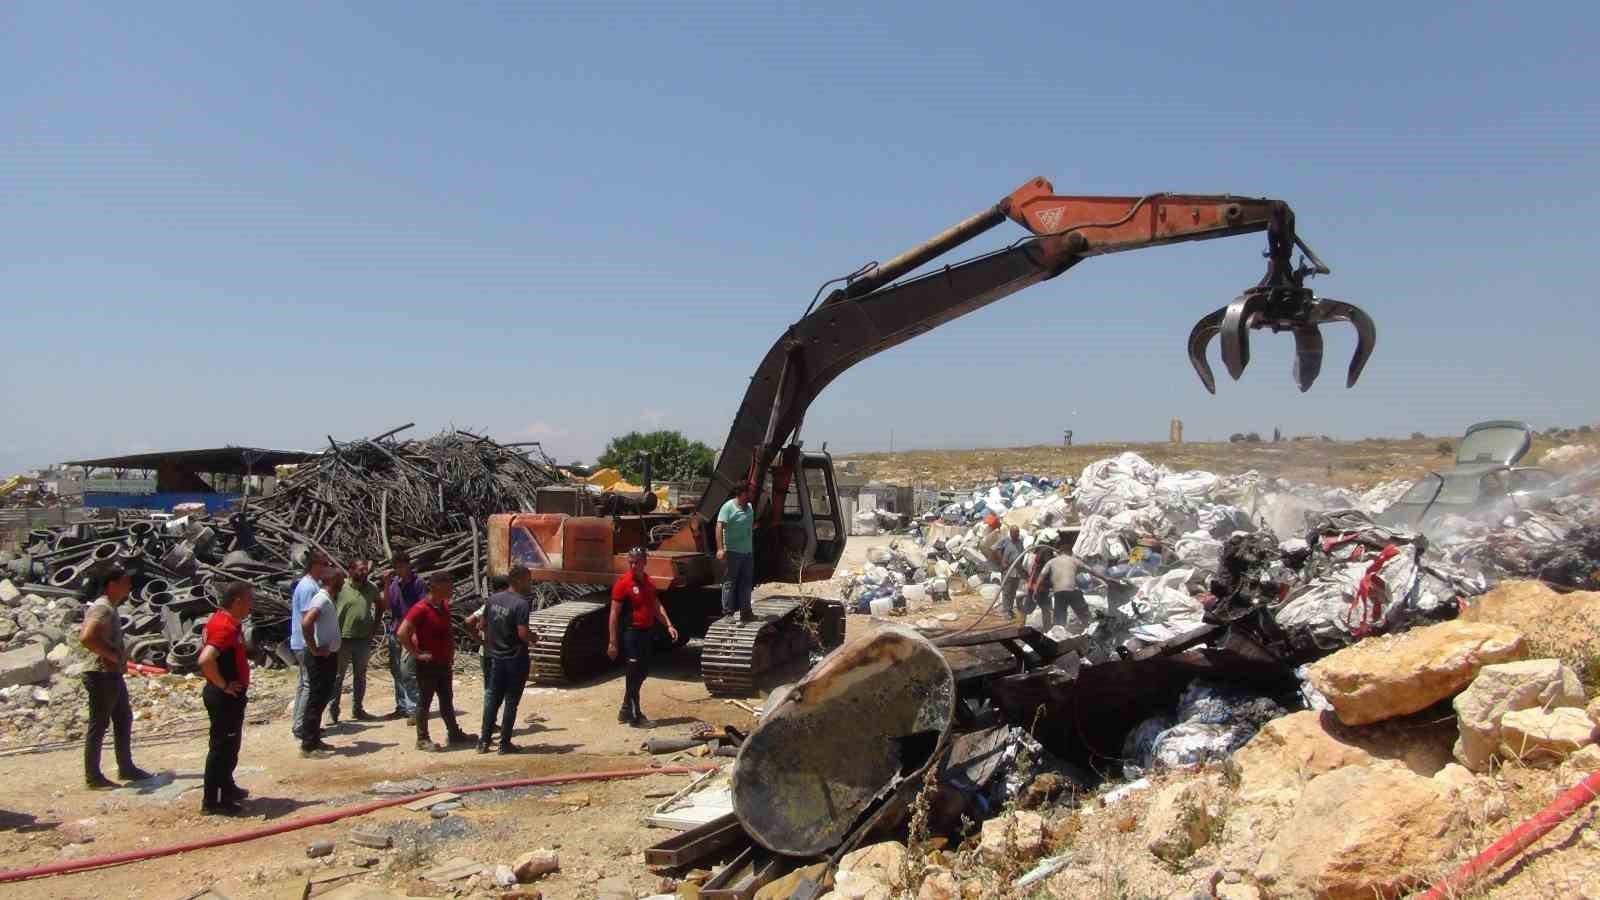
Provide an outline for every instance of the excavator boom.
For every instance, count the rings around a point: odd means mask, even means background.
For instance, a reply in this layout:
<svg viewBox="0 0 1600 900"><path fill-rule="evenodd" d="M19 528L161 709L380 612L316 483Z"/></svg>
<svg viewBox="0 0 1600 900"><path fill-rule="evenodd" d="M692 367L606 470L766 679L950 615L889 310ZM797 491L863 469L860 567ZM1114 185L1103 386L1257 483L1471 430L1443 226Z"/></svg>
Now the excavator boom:
<svg viewBox="0 0 1600 900"><path fill-rule="evenodd" d="M1283 201L1225 195L1152 194L1139 197L1058 196L1048 181L1036 177L994 205L889 261L864 267L787 329L763 358L747 388L711 480L698 505L698 514L709 523L740 482L756 481L799 428L810 404L829 383L855 364L951 320L1032 285L1055 277L1086 257L1160 245L1266 231L1268 235L1268 273L1233 304L1200 320L1190 337L1190 357L1206 388L1215 391L1204 349L1211 337L1222 334L1224 362L1235 379L1248 361L1248 329L1292 330L1297 344L1296 378L1304 391L1320 366L1321 344L1318 323L1344 319L1356 324L1361 340L1348 379L1352 386L1376 339L1371 319L1350 304L1317 300L1302 283L1307 276L1329 272L1294 234L1294 215ZM1009 219L1029 230L1033 235L999 250L898 282L899 278ZM1316 263L1294 267L1290 255L1297 246Z"/></svg>

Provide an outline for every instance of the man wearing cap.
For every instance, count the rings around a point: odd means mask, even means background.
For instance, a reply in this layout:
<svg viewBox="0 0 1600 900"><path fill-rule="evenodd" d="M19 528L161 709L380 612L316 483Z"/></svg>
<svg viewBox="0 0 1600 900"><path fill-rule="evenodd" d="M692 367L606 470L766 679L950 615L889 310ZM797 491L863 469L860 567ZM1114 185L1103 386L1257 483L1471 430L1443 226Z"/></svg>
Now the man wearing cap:
<svg viewBox="0 0 1600 900"><path fill-rule="evenodd" d="M658 622L665 625L669 638L676 643L679 635L659 601L656 589L646 573L648 554L643 547L635 547L628 553L629 571L619 578L613 586L609 623L608 656L615 661L621 655L626 661L625 692L617 721L642 728L649 724L640 707L640 689L648 674Z"/></svg>
<svg viewBox="0 0 1600 900"><path fill-rule="evenodd" d="M738 612L741 621L748 622L754 619L751 604L754 574L753 561L753 509L751 503L754 487L746 482L739 485L733 498L724 503L718 513L716 529L717 558L723 563L723 573L721 606L724 616Z"/></svg>
<svg viewBox="0 0 1600 900"><path fill-rule="evenodd" d="M440 714L446 724L448 744L475 744L477 737L463 731L458 725L453 704L453 661L454 645L449 601L453 590L453 581L446 572L435 572L428 581L429 592L425 598L411 607L397 631L397 636L414 658L419 695L416 712L416 748L426 752L438 752L444 748L430 740L428 725L429 710L435 696L439 698Z"/></svg>

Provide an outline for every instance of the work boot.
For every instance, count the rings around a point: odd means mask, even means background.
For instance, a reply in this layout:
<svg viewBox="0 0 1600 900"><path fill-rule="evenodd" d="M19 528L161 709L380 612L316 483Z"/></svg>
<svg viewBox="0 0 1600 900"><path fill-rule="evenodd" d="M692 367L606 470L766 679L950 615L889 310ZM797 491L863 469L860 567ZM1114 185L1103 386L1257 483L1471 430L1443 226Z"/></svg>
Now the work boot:
<svg viewBox="0 0 1600 900"><path fill-rule="evenodd" d="M478 742L476 746L476 753L481 755L490 753L491 746L488 741L484 740Z"/></svg>
<svg viewBox="0 0 1600 900"><path fill-rule="evenodd" d="M410 727L415 727L417 723L417 717L415 713L406 715L406 724Z"/></svg>
<svg viewBox="0 0 1600 900"><path fill-rule="evenodd" d="M323 741L320 740L315 743L314 748L316 750L332 752L336 750L334 746Z"/></svg>
<svg viewBox="0 0 1600 900"><path fill-rule="evenodd" d="M739 614L740 622L748 624L757 621L757 618L752 610L741 610Z"/></svg>
<svg viewBox="0 0 1600 900"><path fill-rule="evenodd" d="M128 769L119 769L119 778L124 781L135 782L147 780L153 777L152 774L137 767L133 767Z"/></svg>
<svg viewBox="0 0 1600 900"><path fill-rule="evenodd" d="M93 776L87 776L85 780L86 789L98 791L115 789L120 785L108 779L100 773Z"/></svg>
<svg viewBox="0 0 1600 900"><path fill-rule="evenodd" d="M304 759L324 759L329 758L333 755L331 749L323 749L315 746L308 748L301 748L299 756Z"/></svg>
<svg viewBox="0 0 1600 900"><path fill-rule="evenodd" d="M353 711L353 719L360 721L376 721L379 717L369 713L363 709L359 708Z"/></svg>
<svg viewBox="0 0 1600 900"><path fill-rule="evenodd" d="M416 742L415 748L419 751L433 753L441 752L444 748L437 744L426 738L419 738Z"/></svg>
<svg viewBox="0 0 1600 900"><path fill-rule="evenodd" d="M236 803L240 802L249 797L250 793L248 790L237 785L232 785L223 789L223 800L230 801Z"/></svg>
<svg viewBox="0 0 1600 900"><path fill-rule="evenodd" d="M447 744L452 745L475 744L478 742L478 736L463 731L459 731L447 736Z"/></svg>
<svg viewBox="0 0 1600 900"><path fill-rule="evenodd" d="M520 746L512 744L509 742L503 742L499 747L497 751L499 755L512 755L524 752L524 748Z"/></svg>
<svg viewBox="0 0 1600 900"><path fill-rule="evenodd" d="M626 704L619 709L617 719L618 723L625 724L631 724L635 715L632 711Z"/></svg>
<svg viewBox="0 0 1600 900"><path fill-rule="evenodd" d="M243 807L237 802L225 798L222 802L214 804L201 804L201 815L222 815L231 816L243 813Z"/></svg>

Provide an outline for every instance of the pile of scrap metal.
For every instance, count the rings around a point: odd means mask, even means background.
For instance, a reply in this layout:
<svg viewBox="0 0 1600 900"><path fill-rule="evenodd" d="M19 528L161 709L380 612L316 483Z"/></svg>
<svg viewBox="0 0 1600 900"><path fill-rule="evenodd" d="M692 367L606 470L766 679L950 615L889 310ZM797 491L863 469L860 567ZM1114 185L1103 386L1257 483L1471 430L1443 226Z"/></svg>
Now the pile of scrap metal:
<svg viewBox="0 0 1600 900"><path fill-rule="evenodd" d="M726 862L701 889L702 897L749 898L764 884L818 860L834 865L853 848L917 827L920 835L960 840L971 823L989 818L1008 800L1025 806L1075 802L1121 766L1124 738L1152 714L1188 703L1190 730L1218 717L1227 705L1215 691L1194 689L1197 680L1225 683L1258 696L1296 697L1298 684L1293 667L1273 657L1241 628L1217 625L1181 644L1147 648L1127 658L1094 665L1029 627L1013 625L981 632L954 632L931 640L909 629L888 626L848 642L819 663L801 681L774 692L757 727L741 742L731 780L732 812L647 849L646 862L670 870ZM822 885L802 878L795 896L818 896ZM1256 715L1282 712L1274 703L1257 703ZM1235 723L1227 736L1236 741L1248 725Z"/></svg>
<svg viewBox="0 0 1600 900"><path fill-rule="evenodd" d="M536 449L511 448L466 432L450 431L421 441L394 441L395 430L376 438L331 443L328 451L297 467L265 498L247 497L228 515L163 518L118 511L114 518L31 532L21 553L0 555L0 577L9 577L25 595L89 599L107 566L118 563L133 575L134 595L122 614L134 661L182 671L193 669L199 649L199 631L229 581L242 580L255 585L258 600L245 632L259 662L270 664L288 635L290 597L309 553L319 553L344 566L356 560L374 560L378 579L395 551L407 550L419 574L448 573L455 581L457 640L475 647L477 636L464 626L464 618L478 606L486 558L478 529L489 514L533 507L536 489L565 479L551 460ZM568 599L573 588L540 584L542 604Z"/></svg>

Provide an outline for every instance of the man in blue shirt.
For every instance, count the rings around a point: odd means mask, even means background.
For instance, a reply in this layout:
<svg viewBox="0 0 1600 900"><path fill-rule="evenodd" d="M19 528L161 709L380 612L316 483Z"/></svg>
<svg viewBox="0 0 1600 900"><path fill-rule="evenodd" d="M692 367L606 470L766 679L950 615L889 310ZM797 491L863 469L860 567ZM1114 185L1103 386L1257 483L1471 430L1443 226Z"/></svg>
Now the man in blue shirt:
<svg viewBox="0 0 1600 900"><path fill-rule="evenodd" d="M400 551L392 560L393 571L385 580L384 600L388 611L385 628L390 671L394 684L396 708L390 717L404 717L414 726L418 693L414 660L403 648L396 635L396 631L410 609L428 593L427 586L421 577L415 573L410 556Z"/></svg>
<svg viewBox="0 0 1600 900"><path fill-rule="evenodd" d="M305 662L306 648L304 636L300 628L294 626L301 621L310 602L321 589L321 581L326 575L326 562L314 551L308 551L305 573L293 589L290 612L290 627L289 646L299 666L299 673L292 714L292 733L297 739L303 737L304 727L304 713L310 687L308 674Z"/></svg>
<svg viewBox="0 0 1600 900"><path fill-rule="evenodd" d="M734 496L721 507L717 517L716 534L717 558L724 563L721 606L724 615L729 615L737 611L744 622L752 621L751 597L753 586L753 530L752 485L747 482L739 486Z"/></svg>

